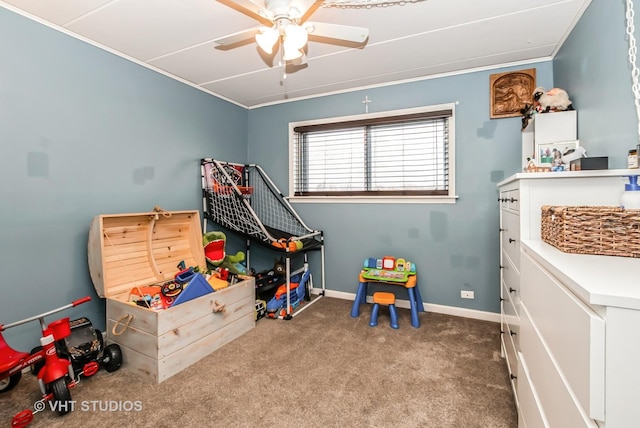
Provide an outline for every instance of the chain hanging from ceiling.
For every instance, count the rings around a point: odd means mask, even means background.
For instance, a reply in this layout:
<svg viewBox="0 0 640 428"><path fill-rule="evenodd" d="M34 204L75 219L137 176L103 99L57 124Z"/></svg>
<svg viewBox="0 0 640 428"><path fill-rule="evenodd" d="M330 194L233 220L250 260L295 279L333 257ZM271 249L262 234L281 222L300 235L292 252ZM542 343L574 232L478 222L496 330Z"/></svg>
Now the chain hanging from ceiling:
<svg viewBox="0 0 640 428"><path fill-rule="evenodd" d="M330 8L343 8L370 9L376 7L386 7L398 5L403 6L410 3L417 3L427 0L325 0L322 5L323 7Z"/></svg>
<svg viewBox="0 0 640 428"><path fill-rule="evenodd" d="M635 29L634 22L634 9L632 0L626 0L626 31L629 38L629 49L628 54L630 65L632 69L632 88L638 121L638 135L640 140L640 84L639 82L640 70L636 64L637 50L636 40L634 36ZM638 144L640 147L640 142Z"/></svg>

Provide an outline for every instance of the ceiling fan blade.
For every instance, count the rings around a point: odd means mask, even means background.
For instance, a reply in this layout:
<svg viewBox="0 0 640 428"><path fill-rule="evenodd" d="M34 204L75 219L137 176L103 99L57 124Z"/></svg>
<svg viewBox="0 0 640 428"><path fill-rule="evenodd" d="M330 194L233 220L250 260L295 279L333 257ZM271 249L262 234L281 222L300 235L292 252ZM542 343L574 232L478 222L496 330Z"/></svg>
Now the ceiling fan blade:
<svg viewBox="0 0 640 428"><path fill-rule="evenodd" d="M289 6L291 11L294 7L299 13L293 16L291 17L297 20L301 23L305 21L321 6L324 0L290 0Z"/></svg>
<svg viewBox="0 0 640 428"><path fill-rule="evenodd" d="M262 26L258 26L227 35L216 39L213 41L217 44L224 47L228 47L235 44L249 40L255 39L255 35L259 32Z"/></svg>
<svg viewBox="0 0 640 428"><path fill-rule="evenodd" d="M308 29L310 36L342 40L360 44L364 43L367 39L369 35L369 30L365 28L317 22L308 22L303 25L305 29Z"/></svg>
<svg viewBox="0 0 640 428"><path fill-rule="evenodd" d="M220 2L240 12L253 18L266 25L272 25L273 17L272 13L264 6L263 2L259 1L255 2L251 0L217 0Z"/></svg>

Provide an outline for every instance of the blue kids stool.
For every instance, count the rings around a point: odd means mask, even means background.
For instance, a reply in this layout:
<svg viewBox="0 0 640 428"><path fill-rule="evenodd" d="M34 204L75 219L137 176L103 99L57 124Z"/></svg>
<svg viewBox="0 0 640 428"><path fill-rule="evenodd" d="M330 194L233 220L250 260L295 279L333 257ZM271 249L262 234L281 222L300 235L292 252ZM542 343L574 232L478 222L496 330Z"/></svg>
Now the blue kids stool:
<svg viewBox="0 0 640 428"><path fill-rule="evenodd" d="M395 305L395 294L388 292L374 292L373 295L373 306L371 315L370 326L372 327L377 326L378 322L377 321L379 309L380 304L389 306L390 319L390 323L392 328L399 329L397 313Z"/></svg>

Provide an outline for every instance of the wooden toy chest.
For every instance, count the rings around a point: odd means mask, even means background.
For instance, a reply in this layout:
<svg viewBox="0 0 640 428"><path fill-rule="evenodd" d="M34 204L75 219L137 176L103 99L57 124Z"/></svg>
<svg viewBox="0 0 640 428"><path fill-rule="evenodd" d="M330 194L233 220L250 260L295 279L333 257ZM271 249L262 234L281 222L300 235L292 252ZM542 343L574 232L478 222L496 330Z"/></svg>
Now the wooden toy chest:
<svg viewBox="0 0 640 428"><path fill-rule="evenodd" d="M242 281L223 289L163 310L156 311L129 303L129 294L133 287L162 283L174 278L181 260L188 266L206 268L199 211L175 211L100 215L94 218L89 231L88 248L88 260L91 277L98 295L106 299L106 329L108 343L119 343L123 354L123 364L156 383L164 381L229 342L255 327L255 286L253 277L243 277Z"/></svg>

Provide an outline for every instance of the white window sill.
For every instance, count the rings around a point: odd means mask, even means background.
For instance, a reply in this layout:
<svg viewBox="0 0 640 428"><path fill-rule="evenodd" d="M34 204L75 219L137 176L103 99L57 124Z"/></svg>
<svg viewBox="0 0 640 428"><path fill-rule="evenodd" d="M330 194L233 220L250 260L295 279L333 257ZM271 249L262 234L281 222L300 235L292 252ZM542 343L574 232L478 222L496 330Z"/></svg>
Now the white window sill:
<svg viewBox="0 0 640 428"><path fill-rule="evenodd" d="M391 196L387 197L375 196L368 197L364 196L341 196L343 197L330 196L322 197L316 196L314 197L287 197L287 200L292 203L354 203L358 204L362 203L375 204L426 204L455 204L458 196Z"/></svg>

